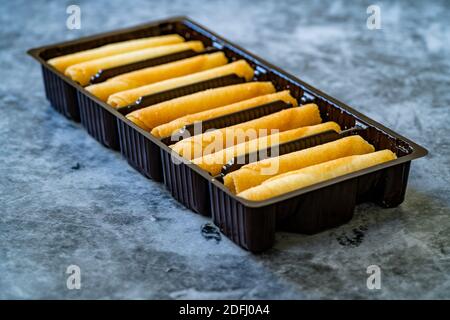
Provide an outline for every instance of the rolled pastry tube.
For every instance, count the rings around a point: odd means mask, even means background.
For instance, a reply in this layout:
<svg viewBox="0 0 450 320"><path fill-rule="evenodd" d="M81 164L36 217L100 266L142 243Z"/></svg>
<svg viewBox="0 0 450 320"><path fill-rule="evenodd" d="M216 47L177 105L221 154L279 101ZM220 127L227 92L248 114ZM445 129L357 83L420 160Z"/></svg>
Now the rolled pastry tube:
<svg viewBox="0 0 450 320"><path fill-rule="evenodd" d="M329 161L286 173L274 177L257 186L248 189L237 194L241 198L254 201L260 201L272 198L298 189L303 188L328 180L347 174L367 168L392 160L396 159L396 155L391 150L384 150L376 152L360 155L349 156Z"/></svg>
<svg viewBox="0 0 450 320"><path fill-rule="evenodd" d="M156 83L117 93L110 96L107 102L115 108L128 105L134 102L140 97L180 87L228 75L234 74L249 81L253 78L254 70L245 60L240 60L235 62L208 70L176 78L170 79Z"/></svg>
<svg viewBox="0 0 450 320"><path fill-rule="evenodd" d="M328 143L290 153L248 164L235 171L228 174L224 177L224 185L234 193L239 193L252 187L256 186L273 177L284 173L296 170L313 165L348 156L365 154L367 153L374 152L375 148L361 137L356 135L336 140Z"/></svg>
<svg viewBox="0 0 450 320"><path fill-rule="evenodd" d="M151 132L155 137L165 137L169 136L174 132L197 121L203 121L251 108L260 106L277 101L283 101L292 104L293 106L297 106L297 101L290 94L288 90L265 95L253 98L210 110L184 116L167 123L154 128Z"/></svg>
<svg viewBox="0 0 450 320"><path fill-rule="evenodd" d="M274 86L269 82L251 82L240 84L210 89L170 100L131 112L126 117L133 122L145 130L149 131L155 127L186 115L212 109L262 95L275 92Z"/></svg>
<svg viewBox="0 0 450 320"><path fill-rule="evenodd" d="M273 131L285 131L300 127L313 125L321 123L321 119L319 109L316 104L308 104L303 106L286 109L266 116L232 126L215 130L184 139L171 146L173 150L185 158L189 160L210 154L231 146L274 133Z"/></svg>
<svg viewBox="0 0 450 320"><path fill-rule="evenodd" d="M87 61L109 56L142 49L167 45L184 42L184 38L175 34L168 35L131 40L113 43L92 49L82 51L50 59L47 62L63 73L67 67Z"/></svg>
<svg viewBox="0 0 450 320"><path fill-rule="evenodd" d="M331 130L338 132L340 132L340 126L334 122L327 122L321 124L293 129L265 136L229 147L207 155L192 160L192 162L204 170L209 172L212 176L219 175L224 165L234 158L268 148L276 145L295 140L315 134Z"/></svg>
<svg viewBox="0 0 450 320"><path fill-rule="evenodd" d="M84 88L103 101L107 101L108 97L113 94L122 91L128 90L149 84L189 74L206 70L220 66L225 65L228 61L223 52L216 52L216 53L200 55L156 66L146 68L134 71L113 77L104 82L88 86Z"/></svg>
<svg viewBox="0 0 450 320"><path fill-rule="evenodd" d="M107 69L132 63L162 56L174 53L191 49L198 52L203 51L205 46L199 41L190 41L188 42L138 50L91 60L70 66L65 70L65 74L73 80L78 82L83 86L89 84L91 77L101 70L103 69Z"/></svg>

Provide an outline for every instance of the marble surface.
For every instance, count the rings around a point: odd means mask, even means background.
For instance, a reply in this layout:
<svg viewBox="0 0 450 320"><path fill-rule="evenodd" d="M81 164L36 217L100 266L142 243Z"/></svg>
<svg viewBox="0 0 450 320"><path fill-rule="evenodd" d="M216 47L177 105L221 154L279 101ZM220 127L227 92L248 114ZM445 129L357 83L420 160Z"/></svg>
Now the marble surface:
<svg viewBox="0 0 450 320"><path fill-rule="evenodd" d="M2 3L0 14L0 109L0 298L148 298L152 299L205 298L335 299L450 298L450 136L448 132L450 119L450 9L447 1L381 1L381 30L367 30L366 23L368 2L320 1L192 1L76 1L82 11L82 30L67 30L66 25L66 8L73 1L10 1ZM427 148L430 156L413 163L405 202L397 208L385 210L368 203L358 206L352 221L346 225L312 236L278 233L275 248L261 255L253 255L241 249L224 237L220 241L204 239L199 229L209 220L194 214L173 200L164 187L143 177L126 164L120 155L99 145L81 127L56 113L45 98L39 65L24 53L29 48L166 17L174 15L187 15L226 37L287 70ZM382 269L381 290L368 290L366 267L376 264ZM81 290L68 290L66 268L73 263L81 268Z"/></svg>

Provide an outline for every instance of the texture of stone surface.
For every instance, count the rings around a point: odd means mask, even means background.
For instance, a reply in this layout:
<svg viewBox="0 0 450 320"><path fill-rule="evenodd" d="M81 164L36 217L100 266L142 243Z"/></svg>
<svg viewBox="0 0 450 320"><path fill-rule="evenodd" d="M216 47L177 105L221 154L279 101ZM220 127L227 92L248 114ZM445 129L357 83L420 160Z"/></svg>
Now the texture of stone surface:
<svg viewBox="0 0 450 320"><path fill-rule="evenodd" d="M448 132L450 119L450 9L447 1L381 1L382 29L370 31L366 26L368 1L352 4L342 1L301 2L297 1L192 1L78 1L82 12L82 30L67 30L66 25L66 8L72 2L10 1L3 3L0 15L0 109L0 298L265 298L286 299L333 298L450 298L450 136ZM261 56L429 149L431 155L413 163L405 202L397 208L385 210L368 203L358 206L353 220L344 226L312 236L280 233L274 248L261 255L253 255L240 249L225 237L219 242L205 239L200 231L207 219L194 214L177 203L162 186L143 177L127 165L120 155L99 145L80 126L67 120L53 110L45 98L39 65L24 53L29 48L166 17L186 14L227 38ZM65 269L73 263L81 267L82 290L67 290ZM380 266L382 273L382 290L368 290L366 267L373 264Z"/></svg>

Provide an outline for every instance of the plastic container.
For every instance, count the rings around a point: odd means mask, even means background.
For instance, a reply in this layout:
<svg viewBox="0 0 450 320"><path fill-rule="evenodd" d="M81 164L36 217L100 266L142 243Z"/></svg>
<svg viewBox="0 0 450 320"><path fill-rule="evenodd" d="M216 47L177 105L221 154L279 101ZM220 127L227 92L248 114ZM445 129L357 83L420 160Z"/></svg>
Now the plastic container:
<svg viewBox="0 0 450 320"><path fill-rule="evenodd" d="M83 111L81 119L91 135L106 145L116 149L119 144L122 153L131 165L143 174L158 181L164 181L175 198L188 207L202 214L211 214L214 222L226 236L245 249L255 252L266 250L273 245L275 232L281 230L311 234L342 224L352 218L356 203L372 201L384 207L395 207L404 200L411 160L424 156L428 153L424 148L403 137L291 75L248 52L184 17L179 17L122 30L111 32L60 44L29 50L30 54L42 64L47 97L58 111L76 120L78 104ZM255 68L255 79L261 81L271 81L279 91L288 89L302 104L313 101L318 105L324 121L335 121L344 129L359 128L355 131L349 131L343 134L359 134L378 149L390 149L399 156L396 160L385 163L301 189L265 201L253 202L236 197L223 186L221 177L213 177L193 164L183 162L179 165L173 163L168 139L158 139L126 119L124 115L130 109L118 111L92 96L80 86L57 71L45 62L49 58L109 43L142 37L176 32L187 39L201 40L208 47L213 47L223 51L230 60L245 59ZM330 132L296 142L281 149L298 148L325 142L338 137ZM181 94L171 91L159 96L147 97L143 101L163 99L168 95ZM229 166L224 170L233 170L238 167ZM210 125L218 125L212 121Z"/></svg>

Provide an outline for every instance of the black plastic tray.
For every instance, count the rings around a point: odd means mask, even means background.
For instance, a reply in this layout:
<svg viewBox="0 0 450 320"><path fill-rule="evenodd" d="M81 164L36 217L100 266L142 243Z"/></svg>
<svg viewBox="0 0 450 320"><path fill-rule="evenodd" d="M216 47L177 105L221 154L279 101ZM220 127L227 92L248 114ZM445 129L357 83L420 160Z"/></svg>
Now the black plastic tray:
<svg viewBox="0 0 450 320"><path fill-rule="evenodd" d="M201 40L206 47L214 47L223 51L230 60L245 59L256 70L255 79L262 81L271 81L278 90L289 89L294 97L299 98L302 104L313 100L319 107L324 121L335 121L344 129L359 127L366 128L359 133L378 149L386 148L396 152L398 159L330 180L261 202L248 201L237 197L229 192L223 185L220 178L216 179L191 163L183 163L166 183L172 183L171 190L180 190L179 194L203 192L195 189L195 184L186 183L189 179L193 181L197 180L208 185L210 200L208 201L213 219L223 233L243 248L256 252L266 250L273 245L275 231L279 229L310 234L339 225L351 219L356 204L365 201L373 201L385 207L397 206L404 200L411 160L425 156L427 150L356 111L348 106L226 40L185 17L177 17L166 20L80 39L70 42L30 50L29 53L42 64L47 97L58 111L76 120L77 116L78 100L89 99L93 101L91 108L97 108L100 112L111 116L109 122L116 119L121 152L134 167L145 175L161 181L164 175L168 175L166 154L170 154L171 149L159 139L146 132L127 119L119 112L91 95L80 86L46 63L49 58L109 43L148 36L172 33L177 33L188 39ZM101 124L101 119L99 124L91 125L98 131L100 127L108 134L109 127ZM173 194L185 204L192 200ZM100 140L105 139L103 135L90 133ZM77 92L80 99L76 99ZM187 205L195 209L194 205Z"/></svg>

